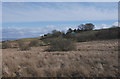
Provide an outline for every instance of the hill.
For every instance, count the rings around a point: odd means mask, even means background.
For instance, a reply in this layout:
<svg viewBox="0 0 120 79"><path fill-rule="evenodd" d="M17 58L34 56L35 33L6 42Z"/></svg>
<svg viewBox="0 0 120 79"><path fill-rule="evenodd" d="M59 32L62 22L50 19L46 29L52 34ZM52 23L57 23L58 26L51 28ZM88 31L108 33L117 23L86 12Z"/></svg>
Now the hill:
<svg viewBox="0 0 120 79"><path fill-rule="evenodd" d="M3 77L14 77L18 76L25 77L116 77L118 74L118 40L108 40L104 41L100 41L84 42L76 43L77 49L74 51L56 51L52 52L44 51L50 46L43 46L35 47L31 47L31 49L27 51L21 51L17 49L19 48L13 48L3 49L2 51L3 57L2 55L3 61L3 65L2 63L3 69Z"/></svg>
<svg viewBox="0 0 120 79"><path fill-rule="evenodd" d="M24 77L118 77L118 70L120 66L118 64L118 50L119 52L118 45L119 38L118 36L120 29L118 26L117 28L113 28L97 30L84 31L75 33L64 33L56 31L56 32L50 34L50 33L40 37L36 38L30 38L20 39L12 41L3 41L2 43L4 48L2 50L2 55L3 61L2 65L3 69L3 74L2 72L3 77L19 77L17 76ZM73 46L74 43L76 49L74 50L70 50L69 47ZM53 50L51 50L51 47L54 47Z"/></svg>

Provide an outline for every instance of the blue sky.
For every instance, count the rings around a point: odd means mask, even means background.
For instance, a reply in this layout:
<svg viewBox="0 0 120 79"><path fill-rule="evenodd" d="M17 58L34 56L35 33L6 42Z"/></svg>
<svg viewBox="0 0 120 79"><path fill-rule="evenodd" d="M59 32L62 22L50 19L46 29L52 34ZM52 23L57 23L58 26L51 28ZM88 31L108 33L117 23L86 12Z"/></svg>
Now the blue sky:
<svg viewBox="0 0 120 79"><path fill-rule="evenodd" d="M20 38L33 37L37 37L43 34L50 32L55 29L58 30L62 31L66 31L69 28L77 28L78 25L86 23L92 23L94 24L96 29L107 28L111 27L113 25L118 25L117 18L118 20L118 3L116 2L3 2L2 7L2 16L3 20L2 24L3 28L3 38L7 38L5 37L12 38Z"/></svg>

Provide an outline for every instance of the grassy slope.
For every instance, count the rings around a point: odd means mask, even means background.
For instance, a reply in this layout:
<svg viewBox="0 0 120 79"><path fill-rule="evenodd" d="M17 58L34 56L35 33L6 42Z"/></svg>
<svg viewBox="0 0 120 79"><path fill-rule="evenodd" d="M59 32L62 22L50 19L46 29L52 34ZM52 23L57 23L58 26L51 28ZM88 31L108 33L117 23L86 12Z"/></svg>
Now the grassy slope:
<svg viewBox="0 0 120 79"><path fill-rule="evenodd" d="M78 42L76 43L77 47L77 49L76 51L72 51L62 52L61 51L51 52L43 51L49 47L50 46L43 46L35 47L31 47L31 50L27 51L20 51L16 48L13 48L3 49L2 54L3 52L3 65L2 63L3 69L3 76L8 77L14 77L19 75L23 77L31 77L35 76L40 77L59 77L63 76L72 77L78 77L76 76L83 77L102 77L102 76L106 77L110 77L110 76L114 77L117 75L118 69L118 40L114 39L110 40L106 39L108 40L98 41L82 42ZM114 31L116 31L116 29L112 29L111 31L98 30L85 32L81 33L84 37L84 35L88 35L88 38L92 33L94 34L100 32L100 34L105 34L105 31L109 36L109 33L113 31L113 34L119 33ZM12 41L8 41L11 43L15 43L22 40L22 41L29 42L33 40L37 40L41 41L40 38L40 37L36 38L28 38L20 39ZM103 37L98 37L101 38ZM16 74L17 72L18 74Z"/></svg>
<svg viewBox="0 0 120 79"><path fill-rule="evenodd" d="M76 43L77 47L77 50L75 51L71 51L63 52L59 51L53 52L49 52L43 51L49 46L32 47L31 50L27 51L18 51L18 49L16 48L3 49L3 65L2 63L3 69L3 77L14 77L19 75L23 77L62 77L60 76L69 77L91 77L114 77L117 75L118 69L118 47L117 49L118 44L118 40L107 40L105 41L100 41L84 42ZM17 72L18 74L16 74Z"/></svg>

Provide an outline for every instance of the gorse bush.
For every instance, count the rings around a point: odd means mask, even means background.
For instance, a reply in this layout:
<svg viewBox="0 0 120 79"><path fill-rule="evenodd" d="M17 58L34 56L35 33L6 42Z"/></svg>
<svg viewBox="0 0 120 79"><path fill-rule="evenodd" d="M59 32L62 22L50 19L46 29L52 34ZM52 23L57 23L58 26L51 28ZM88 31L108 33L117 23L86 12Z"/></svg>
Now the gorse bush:
<svg viewBox="0 0 120 79"><path fill-rule="evenodd" d="M32 40L29 45L30 46L39 46L39 40Z"/></svg>
<svg viewBox="0 0 120 79"><path fill-rule="evenodd" d="M50 44L53 40L54 39L56 38L47 38L42 40L46 45L50 45Z"/></svg>
<svg viewBox="0 0 120 79"><path fill-rule="evenodd" d="M97 32L99 33L96 34L96 38L100 40L111 39L116 39L120 38L119 36L120 28L119 27L115 28L103 29Z"/></svg>
<svg viewBox="0 0 120 79"><path fill-rule="evenodd" d="M23 51L30 50L30 47L27 43L26 45L24 41L18 41L19 49L19 50Z"/></svg>
<svg viewBox="0 0 120 79"><path fill-rule="evenodd" d="M46 43L42 42L44 41L38 40L32 40L29 44L30 47L35 46L35 47L40 46L46 46Z"/></svg>
<svg viewBox="0 0 120 79"><path fill-rule="evenodd" d="M74 43L70 40L62 38L54 38L50 43L50 49L49 47L48 51L70 51L75 49L75 47Z"/></svg>
<svg viewBox="0 0 120 79"><path fill-rule="evenodd" d="M94 40L96 39L96 36L97 32L95 31L88 31L80 33L74 35L73 38L74 39L79 42L82 42Z"/></svg>
<svg viewBox="0 0 120 79"><path fill-rule="evenodd" d="M2 45L2 49L6 49L11 47L11 44L8 42L3 42Z"/></svg>
<svg viewBox="0 0 120 79"><path fill-rule="evenodd" d="M47 46L47 44L45 42L41 41L40 43L39 41L39 46Z"/></svg>

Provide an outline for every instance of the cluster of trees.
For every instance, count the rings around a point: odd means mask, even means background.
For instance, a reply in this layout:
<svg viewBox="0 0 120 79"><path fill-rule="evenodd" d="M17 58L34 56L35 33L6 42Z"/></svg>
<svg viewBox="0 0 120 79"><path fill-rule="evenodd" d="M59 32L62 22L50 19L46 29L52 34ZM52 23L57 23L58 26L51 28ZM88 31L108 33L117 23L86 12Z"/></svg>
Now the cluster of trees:
<svg viewBox="0 0 120 79"><path fill-rule="evenodd" d="M84 31L89 31L94 29L94 25L91 23L86 23L88 24L83 24L79 25L77 29L71 30L73 29L69 28L66 34L73 33L78 33Z"/></svg>
<svg viewBox="0 0 120 79"><path fill-rule="evenodd" d="M64 36L75 33L79 33L85 31L89 31L94 29L94 25L91 23L85 23L87 24L83 24L79 25L77 29L73 29L69 28L67 31L67 33L62 32L55 30L52 31L52 34L49 33L44 35L43 37L53 37Z"/></svg>

